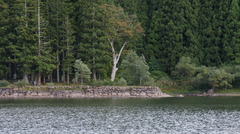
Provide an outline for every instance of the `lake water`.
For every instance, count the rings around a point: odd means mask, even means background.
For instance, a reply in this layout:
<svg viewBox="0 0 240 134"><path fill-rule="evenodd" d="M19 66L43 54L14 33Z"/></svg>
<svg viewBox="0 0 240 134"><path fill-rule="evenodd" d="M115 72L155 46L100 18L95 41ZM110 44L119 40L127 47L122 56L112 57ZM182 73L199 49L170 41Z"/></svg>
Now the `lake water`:
<svg viewBox="0 0 240 134"><path fill-rule="evenodd" d="M116 99L112 98L96 99L4 99L0 100L0 133L7 134L30 134L34 133L43 134L53 133L60 134L72 134L76 133L83 134L134 134L155 134L159 133L168 134L182 133L185 134L189 133L230 134L240 133L240 97L185 97L183 98L164 98L156 99L120 98Z"/></svg>

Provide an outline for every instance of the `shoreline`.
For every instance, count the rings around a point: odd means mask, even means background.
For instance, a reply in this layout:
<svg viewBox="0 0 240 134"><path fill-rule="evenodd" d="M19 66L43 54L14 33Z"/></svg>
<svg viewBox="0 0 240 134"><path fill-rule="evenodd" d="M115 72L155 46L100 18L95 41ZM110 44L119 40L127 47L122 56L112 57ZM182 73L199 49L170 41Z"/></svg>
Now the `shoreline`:
<svg viewBox="0 0 240 134"><path fill-rule="evenodd" d="M235 97L240 96L240 93L214 93L210 94L202 93L186 93L180 94L182 93L178 93L176 94L169 94L172 95L174 97Z"/></svg>
<svg viewBox="0 0 240 134"><path fill-rule="evenodd" d="M87 86L60 86L56 87L33 87L13 88L0 88L0 98L156 98L171 97L173 96L164 93L157 87L113 87L107 86L103 87Z"/></svg>

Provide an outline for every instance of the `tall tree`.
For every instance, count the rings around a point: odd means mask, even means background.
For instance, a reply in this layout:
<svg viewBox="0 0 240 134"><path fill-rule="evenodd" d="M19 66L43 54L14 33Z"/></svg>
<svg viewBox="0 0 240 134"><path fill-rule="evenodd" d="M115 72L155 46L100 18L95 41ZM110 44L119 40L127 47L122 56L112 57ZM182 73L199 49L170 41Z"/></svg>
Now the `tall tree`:
<svg viewBox="0 0 240 134"><path fill-rule="evenodd" d="M77 2L77 7L75 8L79 9L77 17L79 17L75 20L78 22L76 25L77 38L78 44L77 49L78 47L77 58L81 59L88 65L92 72L92 79L95 80L102 77L104 79L106 78L110 65L110 57L109 46L105 44L106 40L106 24L105 9L103 9L103 1L99 0L94 0L88 1L82 0ZM104 63L106 64L101 64Z"/></svg>
<svg viewBox="0 0 240 134"><path fill-rule="evenodd" d="M240 48L240 6L240 1L238 0L233 0L229 1L229 0L226 2L228 3L222 6L227 6L230 8L224 7L227 9L223 10L226 14L227 12L227 17L222 17L224 20L224 26L222 48L222 59L225 64L233 63L237 60L239 60Z"/></svg>
<svg viewBox="0 0 240 134"><path fill-rule="evenodd" d="M7 61L7 57L8 55L6 50L6 46L7 38L6 36L8 32L7 29L8 29L8 25L9 23L8 22L9 18L8 20L8 15L9 11L8 13L9 8L8 4L5 1L1 0L0 1L0 19L1 17L0 25L1 29L0 27L0 58L1 56L0 61L0 79L7 79L7 75L9 72Z"/></svg>
<svg viewBox="0 0 240 134"><path fill-rule="evenodd" d="M114 81L118 70L117 65L119 61L125 46L135 39L142 33L143 33L143 30L140 24L136 19L136 16L132 15L129 15L131 16L125 14L123 9L112 5L105 5L105 7L108 12L108 25L107 23L108 29L108 33L107 31L108 36L107 39L111 47L112 53L112 61L113 65L112 66L111 81Z"/></svg>
<svg viewBox="0 0 240 134"><path fill-rule="evenodd" d="M62 62L63 78L63 82L65 82L65 70L67 74L67 83L70 84L70 75L72 71L72 68L74 60L75 59L73 53L74 55L73 50L73 43L75 40L74 35L73 37L74 32L72 28L71 23L68 16L67 18L66 16L66 18L63 28L64 29L63 34L64 35L63 38L63 43L65 44L63 48L63 57Z"/></svg>
<svg viewBox="0 0 240 134"><path fill-rule="evenodd" d="M136 53L137 52L130 52L122 62L121 66L122 72L122 77L126 79L129 85L145 85L145 86L150 84L153 80L150 75L149 68L145 60L144 56L139 57Z"/></svg>

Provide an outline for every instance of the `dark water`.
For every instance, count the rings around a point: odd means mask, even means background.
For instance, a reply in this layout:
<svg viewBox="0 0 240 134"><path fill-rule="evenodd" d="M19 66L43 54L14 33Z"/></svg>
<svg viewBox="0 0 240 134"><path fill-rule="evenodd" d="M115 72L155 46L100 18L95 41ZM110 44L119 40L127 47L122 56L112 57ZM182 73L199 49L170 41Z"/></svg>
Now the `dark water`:
<svg viewBox="0 0 240 134"><path fill-rule="evenodd" d="M0 100L0 133L6 134L8 133L13 134L22 133L20 134L41 133L72 134L76 133L97 134L95 133L106 134L110 133L115 134L126 134L130 133L137 134L162 133L164 134L187 133L232 134L240 133L240 97L188 97L184 98L172 98L150 99L113 99L109 98L101 99L20 99Z"/></svg>

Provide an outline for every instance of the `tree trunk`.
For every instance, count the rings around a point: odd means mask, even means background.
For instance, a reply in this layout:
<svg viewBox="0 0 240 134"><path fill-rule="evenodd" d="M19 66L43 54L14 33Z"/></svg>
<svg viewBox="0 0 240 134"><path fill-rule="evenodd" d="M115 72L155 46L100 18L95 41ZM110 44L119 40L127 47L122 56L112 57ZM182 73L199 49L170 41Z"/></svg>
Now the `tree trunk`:
<svg viewBox="0 0 240 134"><path fill-rule="evenodd" d="M92 73L93 80L96 81L97 77L96 79L96 70L97 69L93 68Z"/></svg>
<svg viewBox="0 0 240 134"><path fill-rule="evenodd" d="M23 81L25 81L28 85L29 83L28 74L25 72L23 74Z"/></svg>
<svg viewBox="0 0 240 134"><path fill-rule="evenodd" d="M46 79L44 75L43 82L44 85L46 83Z"/></svg>
<svg viewBox="0 0 240 134"><path fill-rule="evenodd" d="M118 71L116 59L113 59L113 63L111 77L111 81L114 81L116 76L116 72Z"/></svg>
<svg viewBox="0 0 240 134"><path fill-rule="evenodd" d="M62 82L65 83L66 82L65 79L66 75L65 77L66 73L62 68ZM62 59L65 59L65 53L63 51Z"/></svg>
<svg viewBox="0 0 240 134"><path fill-rule="evenodd" d="M59 46L59 7L58 3L59 5L58 1L56 2L57 6L56 4L57 8L57 14L56 12L57 18L57 23L56 21L57 29L57 81L59 84L60 80L60 61Z"/></svg>
<svg viewBox="0 0 240 134"><path fill-rule="evenodd" d="M23 73L23 81L25 81L28 85L29 83L28 74L25 70ZM27 1L25 0L25 5L24 3L25 7L25 16L27 19ZM28 27L28 22L26 18L26 24L25 25L27 29ZM26 56L26 54L24 51L24 56ZM25 45L24 43L24 47L25 49Z"/></svg>
<svg viewBox="0 0 240 134"><path fill-rule="evenodd" d="M60 71L59 67L60 65L59 60L59 56L57 53L57 81L59 84L60 78ZM58 53L58 49L57 52Z"/></svg>
<svg viewBox="0 0 240 134"><path fill-rule="evenodd" d="M113 52L112 56L113 55L112 59L113 57L113 63L111 77L111 81L114 81L116 76L116 74L118 70L117 65L121 56L122 52L126 45L127 44L129 43L126 41L124 42L119 52L120 53L116 53L114 46L114 40L112 41L111 42L108 38L111 47L112 49L112 54Z"/></svg>
<svg viewBox="0 0 240 134"><path fill-rule="evenodd" d="M67 75L67 84L70 84L70 70L68 66Z"/></svg>
<svg viewBox="0 0 240 134"><path fill-rule="evenodd" d="M49 80L52 84L53 81L52 80L52 71L49 75Z"/></svg>
<svg viewBox="0 0 240 134"><path fill-rule="evenodd" d="M36 85L36 86L40 86L41 84L41 73L39 71L36 76L36 80L35 78L36 82L35 81Z"/></svg>
<svg viewBox="0 0 240 134"><path fill-rule="evenodd" d="M40 13L40 0L38 0L38 14L37 12L38 16L38 58L42 57L41 56L41 27L40 20L41 22L40 16L41 18ZM36 84L37 86L41 85L41 73L39 69L38 71L40 72L37 73Z"/></svg>
<svg viewBox="0 0 240 134"><path fill-rule="evenodd" d="M62 71L62 82L65 83L66 82L65 79L66 75L65 77L65 71Z"/></svg>

